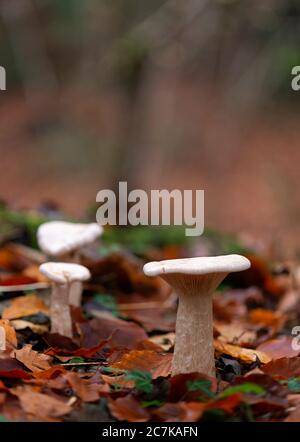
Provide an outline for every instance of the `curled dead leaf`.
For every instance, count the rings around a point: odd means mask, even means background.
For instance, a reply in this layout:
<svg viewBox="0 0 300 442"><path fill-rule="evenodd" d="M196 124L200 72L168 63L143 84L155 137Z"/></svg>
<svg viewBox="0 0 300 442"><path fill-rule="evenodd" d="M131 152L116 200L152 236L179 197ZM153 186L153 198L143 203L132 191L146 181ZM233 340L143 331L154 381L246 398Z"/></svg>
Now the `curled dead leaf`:
<svg viewBox="0 0 300 442"><path fill-rule="evenodd" d="M34 294L32 295L18 297L12 300L10 306L5 308L2 313L2 319L14 319L32 315L40 312L48 314L48 308L45 304L41 298Z"/></svg>
<svg viewBox="0 0 300 442"><path fill-rule="evenodd" d="M33 372L38 372L50 369L50 362L52 359L50 356L40 353L32 349L32 346L28 344L23 347L19 350L14 350L11 357L14 357L29 369Z"/></svg>
<svg viewBox="0 0 300 442"><path fill-rule="evenodd" d="M244 348L238 346L225 343L218 339L214 340L215 351L216 349L219 353L223 353L229 355L242 361L246 363L250 363L255 362L258 358L262 364L266 364L271 361L271 358L266 354L260 351Z"/></svg>
<svg viewBox="0 0 300 442"><path fill-rule="evenodd" d="M6 345L8 345L11 347L16 348L17 346L17 338L15 330L10 321L6 319L2 319L1 321L0 319L0 327L4 328L5 334Z"/></svg>

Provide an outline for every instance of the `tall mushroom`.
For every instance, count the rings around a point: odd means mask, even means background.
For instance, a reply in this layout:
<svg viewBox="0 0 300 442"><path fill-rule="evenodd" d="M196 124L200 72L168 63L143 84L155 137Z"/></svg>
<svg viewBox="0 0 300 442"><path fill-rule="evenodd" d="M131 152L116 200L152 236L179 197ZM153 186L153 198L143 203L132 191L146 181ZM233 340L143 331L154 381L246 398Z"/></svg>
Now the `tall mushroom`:
<svg viewBox="0 0 300 442"><path fill-rule="evenodd" d="M90 271L85 267L78 264L54 262L49 262L42 264L39 268L40 272L46 276L52 282L51 304L50 308L51 324L51 333L58 333L64 336L71 337L73 336L72 327L72 322L69 302L70 292L73 284L84 281L90 278Z"/></svg>
<svg viewBox="0 0 300 442"><path fill-rule="evenodd" d="M57 258L61 261L71 262L80 264L80 253L83 248L95 242L97 238L101 236L103 229L101 226L96 223L85 224L73 223L62 221L52 221L42 224L39 228L37 234L37 238L40 249L45 253L51 257ZM81 281L73 284L69 300L70 304L77 307L81 305L82 285Z"/></svg>
<svg viewBox="0 0 300 442"><path fill-rule="evenodd" d="M228 273L245 270L251 266L249 259L239 255L225 255L214 257L202 257L171 260L147 263L144 267L144 273L149 276L160 276L172 286L178 295L179 299L179 304L177 313L175 346L172 367L172 374L195 372L201 372L211 376L215 376L213 333L212 294Z"/></svg>

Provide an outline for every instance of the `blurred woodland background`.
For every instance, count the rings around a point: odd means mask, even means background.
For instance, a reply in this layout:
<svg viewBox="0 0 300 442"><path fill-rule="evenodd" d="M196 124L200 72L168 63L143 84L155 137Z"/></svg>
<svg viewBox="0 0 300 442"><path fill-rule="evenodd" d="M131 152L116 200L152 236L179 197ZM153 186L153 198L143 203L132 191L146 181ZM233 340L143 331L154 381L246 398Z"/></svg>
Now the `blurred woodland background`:
<svg viewBox="0 0 300 442"><path fill-rule="evenodd" d="M267 240L288 250L300 251L300 134L299 115L300 94L291 90L291 68L300 64L300 5L298 0L21 0L0 0L0 64L7 70L7 92L0 92L0 197L17 207L34 207L46 200L57 201L69 214L80 215L94 203L97 191L103 188L114 188L120 180L125 180L133 187L144 189L205 189L205 221L207 226L231 232L238 232Z"/></svg>

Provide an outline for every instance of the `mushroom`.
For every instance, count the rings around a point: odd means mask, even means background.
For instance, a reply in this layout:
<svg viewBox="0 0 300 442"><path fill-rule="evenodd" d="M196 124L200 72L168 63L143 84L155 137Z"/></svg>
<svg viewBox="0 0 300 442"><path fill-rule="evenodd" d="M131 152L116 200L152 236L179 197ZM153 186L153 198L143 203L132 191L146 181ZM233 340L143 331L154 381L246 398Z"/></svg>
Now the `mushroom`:
<svg viewBox="0 0 300 442"><path fill-rule="evenodd" d="M40 249L45 253L52 257L58 258L61 261L71 262L80 264L80 251L85 247L93 243L103 233L103 228L96 223L85 224L73 223L62 221L51 221L43 224L38 228L37 238ZM79 307L81 303L82 287L82 282L77 282L72 285L72 288L69 301L71 305Z"/></svg>
<svg viewBox="0 0 300 442"><path fill-rule="evenodd" d="M90 278L90 273L87 268L79 264L55 262L49 262L42 264L39 268L40 272L46 276L52 282L51 304L50 308L51 324L51 333L58 333L64 336L71 337L73 336L72 327L72 322L69 302L70 292L73 284L84 281Z"/></svg>
<svg viewBox="0 0 300 442"><path fill-rule="evenodd" d="M179 298L179 304L177 313L175 346L172 367L172 376L181 373L201 372L211 376L215 376L214 348L213 339L213 327L212 296L215 290L228 273L245 270L251 266L249 259L239 255L226 255L213 257L198 257L145 263L144 272L147 276L160 276L174 288Z"/></svg>

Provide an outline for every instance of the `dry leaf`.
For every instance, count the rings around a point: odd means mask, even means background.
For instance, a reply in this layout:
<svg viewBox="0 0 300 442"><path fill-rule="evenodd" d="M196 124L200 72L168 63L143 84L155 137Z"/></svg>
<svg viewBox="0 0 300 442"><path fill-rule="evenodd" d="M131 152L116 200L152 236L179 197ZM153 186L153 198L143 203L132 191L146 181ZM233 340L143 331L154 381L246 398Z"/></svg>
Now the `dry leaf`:
<svg viewBox="0 0 300 442"><path fill-rule="evenodd" d="M250 363L255 362L258 358L264 365L271 361L271 358L266 354L260 351L244 348L234 345L228 344L223 342L218 339L214 341L215 350L222 353L226 354L238 359L242 360L243 362Z"/></svg>
<svg viewBox="0 0 300 442"><path fill-rule="evenodd" d="M155 379L161 376L166 378L170 373L171 369L172 355L170 354L160 354L155 352L151 350L144 350L140 351L134 350L123 355L120 360L111 365L115 368L123 370L141 370L150 372L152 374L152 378Z"/></svg>
<svg viewBox="0 0 300 442"><path fill-rule="evenodd" d="M262 371L267 374L271 376L276 377L283 379L288 379L294 377L300 377L300 357L294 357L292 358L283 358L272 361L262 367Z"/></svg>
<svg viewBox="0 0 300 442"><path fill-rule="evenodd" d="M38 296L33 294L33 295L24 296L18 297L12 300L10 306L5 308L2 313L2 319L14 319L32 315L40 312L48 314L48 307L44 304L43 300L38 297Z"/></svg>
<svg viewBox="0 0 300 442"><path fill-rule="evenodd" d="M0 327L4 328L5 334L6 346L8 343L11 347L16 348L17 346L17 338L15 330L12 326L9 320L5 319L1 319L3 320L0 320Z"/></svg>
<svg viewBox="0 0 300 442"><path fill-rule="evenodd" d="M27 321L20 319L15 319L17 320L12 320L11 323L13 326L15 330L23 330L26 328L27 328L31 329L34 333L39 334L43 334L49 331L49 327L47 325L37 324Z"/></svg>
<svg viewBox="0 0 300 442"><path fill-rule="evenodd" d="M160 346L164 351L168 351L169 350L174 346L175 340L175 333L171 332L173 333L167 333L167 334L151 336L149 339L152 342Z"/></svg>
<svg viewBox="0 0 300 442"><path fill-rule="evenodd" d="M247 324L242 322L220 323L222 322L214 322L215 328L221 335L219 339L231 344L238 345L253 344L256 340L256 332L252 330L247 330Z"/></svg>
<svg viewBox="0 0 300 442"><path fill-rule="evenodd" d="M76 372L70 372L64 376L76 394L82 401L87 402L94 402L98 400L100 395L101 386L98 384L91 383L89 380L81 379Z"/></svg>
<svg viewBox="0 0 300 442"><path fill-rule="evenodd" d="M258 346L257 350L261 351L268 355L272 359L279 359L285 357L289 358L298 356L300 351L292 349L292 340L295 339L291 336L280 336L280 337L267 341Z"/></svg>
<svg viewBox="0 0 300 442"><path fill-rule="evenodd" d="M166 403L162 406L153 412L154 416L159 417L159 419L165 422L197 422L202 416L205 409L205 404L197 402L179 402L177 403Z"/></svg>
<svg viewBox="0 0 300 442"><path fill-rule="evenodd" d="M112 415L119 420L123 421L134 422L145 422L149 420L151 416L147 409L141 407L138 401L134 397L134 396L130 394L126 396L119 398L115 400L110 399L108 402L109 409Z"/></svg>
<svg viewBox="0 0 300 442"><path fill-rule="evenodd" d="M44 394L36 392L29 386L19 386L10 390L10 391L19 398L21 405L25 412L41 418L54 417L59 417L70 413L72 409L70 405L66 403L51 396Z"/></svg>
<svg viewBox="0 0 300 442"><path fill-rule="evenodd" d="M251 310L249 314L249 318L252 323L274 328L276 330L280 329L283 325L285 321L285 318L281 313L270 310L260 308L256 308L258 309Z"/></svg>
<svg viewBox="0 0 300 442"><path fill-rule="evenodd" d="M38 372L46 370L52 367L48 364L52 359L50 356L40 353L34 350L32 350L32 346L28 344L23 347L22 349L13 351L12 357L14 357L29 369L33 372Z"/></svg>

